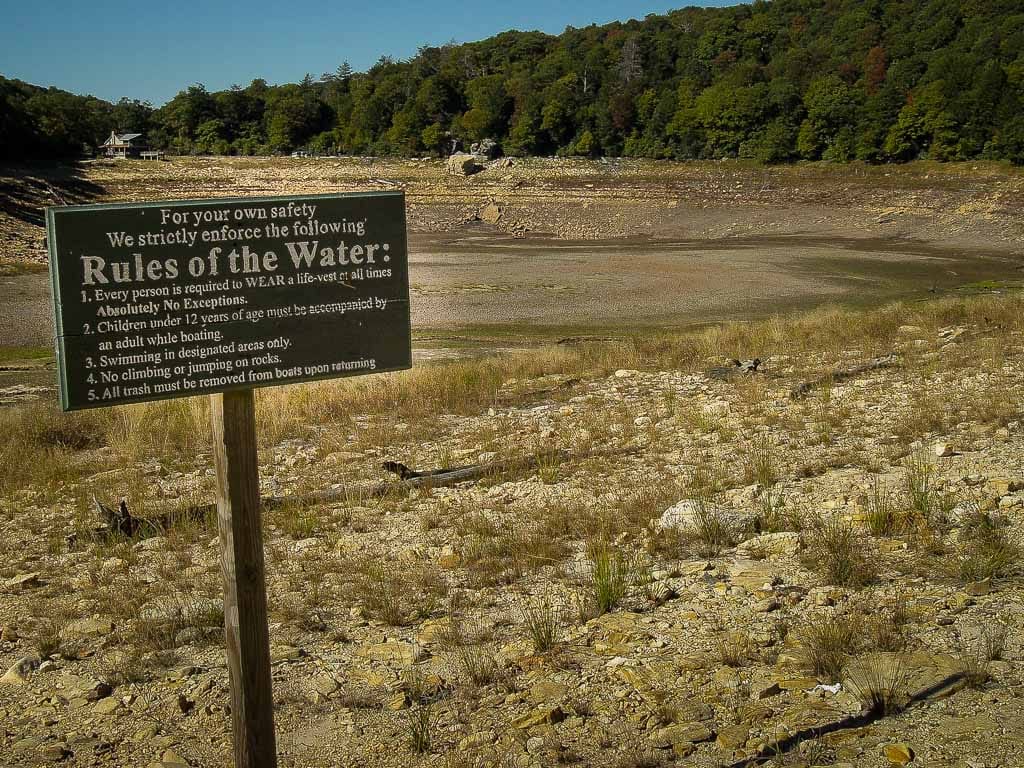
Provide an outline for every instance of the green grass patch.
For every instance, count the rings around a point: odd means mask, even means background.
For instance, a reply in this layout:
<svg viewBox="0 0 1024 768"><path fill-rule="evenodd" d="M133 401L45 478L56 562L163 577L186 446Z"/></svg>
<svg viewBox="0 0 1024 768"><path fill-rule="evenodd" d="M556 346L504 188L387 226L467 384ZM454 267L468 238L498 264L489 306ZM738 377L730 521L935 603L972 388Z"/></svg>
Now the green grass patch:
<svg viewBox="0 0 1024 768"><path fill-rule="evenodd" d="M45 361L54 358L54 351L52 347L30 346L0 346L0 364L25 361Z"/></svg>
<svg viewBox="0 0 1024 768"><path fill-rule="evenodd" d="M0 277L8 277L26 274L39 274L47 271L47 265L43 263L33 262L14 261L0 260Z"/></svg>

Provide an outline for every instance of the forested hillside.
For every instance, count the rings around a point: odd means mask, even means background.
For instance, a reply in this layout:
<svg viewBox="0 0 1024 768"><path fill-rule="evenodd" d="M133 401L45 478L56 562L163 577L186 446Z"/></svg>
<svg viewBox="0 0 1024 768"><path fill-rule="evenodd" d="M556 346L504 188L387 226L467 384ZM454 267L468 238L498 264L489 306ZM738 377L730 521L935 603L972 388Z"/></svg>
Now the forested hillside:
<svg viewBox="0 0 1024 768"><path fill-rule="evenodd" d="M776 0L716 9L689 8L634 21L567 30L558 36L512 30L480 42L423 48L408 62L382 58L366 72L354 73L346 63L317 79L308 76L300 83L270 87L264 80L212 94L199 84L188 87L159 109L127 99L115 104L0 78L0 152L14 158L76 153L101 141L111 128L146 132L151 144L176 153L263 154L304 148L323 153L394 155L440 154L485 137L496 139L506 154L621 155L676 159L746 157L772 163L798 159L887 161L1001 158L1024 164L1024 9L1018 0Z"/></svg>

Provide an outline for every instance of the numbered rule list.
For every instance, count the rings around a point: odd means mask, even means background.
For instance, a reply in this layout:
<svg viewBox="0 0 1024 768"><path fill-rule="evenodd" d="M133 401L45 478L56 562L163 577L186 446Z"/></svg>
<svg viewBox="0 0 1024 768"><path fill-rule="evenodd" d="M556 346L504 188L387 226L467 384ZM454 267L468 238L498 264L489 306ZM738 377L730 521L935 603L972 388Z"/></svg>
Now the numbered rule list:
<svg viewBox="0 0 1024 768"><path fill-rule="evenodd" d="M47 209L47 219L62 407L70 410L408 368L412 364L404 194L399 192L279 198L184 201L130 205L71 206Z"/></svg>

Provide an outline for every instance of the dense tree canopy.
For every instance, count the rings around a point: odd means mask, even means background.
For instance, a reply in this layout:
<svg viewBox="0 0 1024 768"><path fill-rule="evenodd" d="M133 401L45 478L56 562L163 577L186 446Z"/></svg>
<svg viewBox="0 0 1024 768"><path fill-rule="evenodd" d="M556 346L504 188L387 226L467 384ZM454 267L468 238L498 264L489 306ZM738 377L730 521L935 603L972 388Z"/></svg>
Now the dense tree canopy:
<svg viewBox="0 0 1024 768"><path fill-rule="evenodd" d="M513 30L480 42L424 48L406 62L383 57L366 72L355 73L347 63L315 80L308 75L301 83L272 86L261 80L215 93L193 84L159 109L126 99L115 104L0 78L0 152L10 157L74 154L97 144L112 128L145 132L153 145L180 154L261 154L306 149L320 153L399 155L442 154L453 147L492 137L507 154L622 155L677 159L747 157L769 162L803 159L886 161L1004 158L1024 164L1024 15L1019 0L759 0L750 4L721 8L688 8L635 21L567 30L559 36Z"/></svg>

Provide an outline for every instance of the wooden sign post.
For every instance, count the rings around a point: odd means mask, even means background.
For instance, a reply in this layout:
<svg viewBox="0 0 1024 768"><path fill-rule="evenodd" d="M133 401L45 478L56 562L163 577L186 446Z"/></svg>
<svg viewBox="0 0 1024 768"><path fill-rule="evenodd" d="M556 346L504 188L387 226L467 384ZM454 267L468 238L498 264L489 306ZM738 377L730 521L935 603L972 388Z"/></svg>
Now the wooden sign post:
<svg viewBox="0 0 1024 768"><path fill-rule="evenodd" d="M404 196L401 192L299 197L196 200L125 205L70 206L46 210L61 404L64 411L205 394L210 396L224 598L226 656L230 680L236 768L274 768L276 756L259 486L254 388L410 368L411 338Z"/></svg>
<svg viewBox="0 0 1024 768"><path fill-rule="evenodd" d="M225 642L231 689L231 707L234 737L235 765L247 768L274 768L276 758L263 545L261 532L255 410L253 390L244 390L211 395L211 415L214 457L217 477L217 506L224 592Z"/></svg>

